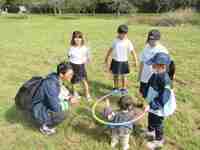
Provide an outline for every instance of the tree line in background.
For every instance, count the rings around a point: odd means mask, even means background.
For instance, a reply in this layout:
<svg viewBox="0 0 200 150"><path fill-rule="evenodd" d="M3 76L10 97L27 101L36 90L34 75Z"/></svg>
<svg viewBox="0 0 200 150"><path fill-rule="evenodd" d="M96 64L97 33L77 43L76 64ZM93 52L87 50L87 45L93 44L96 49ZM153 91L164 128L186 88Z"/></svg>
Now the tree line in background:
<svg viewBox="0 0 200 150"><path fill-rule="evenodd" d="M136 12L151 13L158 13L172 11L182 8L184 9L186 8L190 8L194 9L198 11L200 10L200 0L0 0L0 8L5 9L5 7L8 12L18 12L19 6L21 5L25 6L30 13L56 13L54 14L60 13L58 14L67 13L89 13L93 14L98 13L114 13L118 15L122 13L132 13Z"/></svg>

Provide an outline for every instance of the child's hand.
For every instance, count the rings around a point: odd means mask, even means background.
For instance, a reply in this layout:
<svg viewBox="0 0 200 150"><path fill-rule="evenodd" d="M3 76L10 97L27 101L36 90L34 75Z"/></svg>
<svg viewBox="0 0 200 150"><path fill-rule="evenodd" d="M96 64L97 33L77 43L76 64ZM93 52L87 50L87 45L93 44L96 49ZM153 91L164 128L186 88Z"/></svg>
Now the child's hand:
<svg viewBox="0 0 200 150"><path fill-rule="evenodd" d="M138 99L137 103L139 104L144 108L150 104L146 103L145 99L143 98L142 93L141 94L139 90L136 94L137 99Z"/></svg>
<svg viewBox="0 0 200 150"><path fill-rule="evenodd" d="M106 119L111 120L112 120L112 119L115 115L116 114L112 111L111 107L106 107L104 110L103 115Z"/></svg>
<svg viewBox="0 0 200 150"><path fill-rule="evenodd" d="M88 57L86 62L88 65L91 61L90 57L89 59Z"/></svg>
<svg viewBox="0 0 200 150"><path fill-rule="evenodd" d="M109 120L112 120L115 115L115 113L113 112L107 116L108 121Z"/></svg>
<svg viewBox="0 0 200 150"><path fill-rule="evenodd" d="M159 106L155 103L157 102L152 101L150 104L151 108L155 109L153 110L158 110L159 108Z"/></svg>
<svg viewBox="0 0 200 150"><path fill-rule="evenodd" d="M76 98L72 96L72 98L71 96L69 100L71 104L76 104L80 102L76 99Z"/></svg>
<svg viewBox="0 0 200 150"><path fill-rule="evenodd" d="M89 64L90 63L90 59L89 58L85 58L81 61L83 61L83 64Z"/></svg>
<svg viewBox="0 0 200 150"><path fill-rule="evenodd" d="M145 112L149 111L150 107L148 104L145 109Z"/></svg>

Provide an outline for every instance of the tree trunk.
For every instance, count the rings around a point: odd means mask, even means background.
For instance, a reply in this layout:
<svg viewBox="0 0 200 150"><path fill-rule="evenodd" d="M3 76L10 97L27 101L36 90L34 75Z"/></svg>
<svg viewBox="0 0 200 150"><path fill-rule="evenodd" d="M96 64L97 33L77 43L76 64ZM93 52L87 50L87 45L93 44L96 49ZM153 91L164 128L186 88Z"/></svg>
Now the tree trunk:
<svg viewBox="0 0 200 150"><path fill-rule="evenodd" d="M117 13L116 11L117 16L120 16L121 15L120 10L121 9L117 8Z"/></svg>
<svg viewBox="0 0 200 150"><path fill-rule="evenodd" d="M95 9L93 9L92 14L94 17L96 14Z"/></svg>
<svg viewBox="0 0 200 150"><path fill-rule="evenodd" d="M117 10L116 8L117 12L117 16L120 16L120 2L118 2L117 5Z"/></svg>
<svg viewBox="0 0 200 150"><path fill-rule="evenodd" d="M160 3L158 1L156 13L160 13L160 11L162 7Z"/></svg>
<svg viewBox="0 0 200 150"><path fill-rule="evenodd" d="M57 9L54 5L53 11L54 9L54 14L56 17L57 13Z"/></svg>
<svg viewBox="0 0 200 150"><path fill-rule="evenodd" d="M59 8L58 7L59 15L62 15L62 10L63 9Z"/></svg>

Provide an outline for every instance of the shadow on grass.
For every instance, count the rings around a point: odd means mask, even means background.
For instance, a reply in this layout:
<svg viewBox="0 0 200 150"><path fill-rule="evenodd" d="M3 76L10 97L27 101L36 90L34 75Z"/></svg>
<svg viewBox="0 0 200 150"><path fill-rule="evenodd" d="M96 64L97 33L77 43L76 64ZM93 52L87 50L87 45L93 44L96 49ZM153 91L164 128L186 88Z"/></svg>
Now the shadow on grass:
<svg viewBox="0 0 200 150"><path fill-rule="evenodd" d="M56 16L57 19L66 20L79 20L81 18L78 16Z"/></svg>
<svg viewBox="0 0 200 150"><path fill-rule="evenodd" d="M100 125L95 123L95 122L92 118L84 116L84 117L74 119L72 122L72 127L75 132L85 137L89 137L90 139L94 139L95 141L102 142L106 142L110 140L108 140L109 138L109 133L106 132L108 132L107 128L104 127L106 126L102 126Z"/></svg>
<svg viewBox="0 0 200 150"><path fill-rule="evenodd" d="M8 109L5 114L5 117L7 121L11 124L15 124L19 123L20 124L24 126L22 127L29 129L34 130L37 126L34 122L31 116L31 114L24 111L20 110L14 105Z"/></svg>
<svg viewBox="0 0 200 150"><path fill-rule="evenodd" d="M82 18L88 18L101 19L105 20L116 19L124 17L125 16L119 16L108 14L98 14L94 15L90 14L70 14L66 15L60 15L56 16L57 19L70 20L78 20Z"/></svg>
<svg viewBox="0 0 200 150"><path fill-rule="evenodd" d="M100 124L99 124L93 119L92 115L92 111L90 107L86 106L80 106L76 110L72 110L75 111L75 112L72 118L67 121L68 126L66 130L71 130L67 132L69 132L73 131L73 132L78 134L80 139L79 139L78 143L83 142L86 140L88 139L83 137L89 137L90 139L94 139L99 142L106 142L108 138L108 135L104 133L106 133L106 128ZM74 138L72 137L68 137L68 133L66 133L67 139Z"/></svg>
<svg viewBox="0 0 200 150"><path fill-rule="evenodd" d="M28 19L28 15L26 14L9 14L2 16L7 19L20 20Z"/></svg>
<svg viewBox="0 0 200 150"><path fill-rule="evenodd" d="M113 87L107 84L105 84L100 81L101 82L97 81L93 80L95 81L89 81L90 89L92 89L91 94L92 92L92 96L93 95L97 98L99 98L109 93L109 91L110 93Z"/></svg>

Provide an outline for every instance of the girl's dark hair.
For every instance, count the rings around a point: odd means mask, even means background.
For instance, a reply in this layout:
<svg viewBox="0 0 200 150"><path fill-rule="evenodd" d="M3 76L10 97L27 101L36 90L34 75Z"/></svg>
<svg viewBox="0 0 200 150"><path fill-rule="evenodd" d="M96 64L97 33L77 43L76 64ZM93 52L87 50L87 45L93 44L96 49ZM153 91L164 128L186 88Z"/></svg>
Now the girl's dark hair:
<svg viewBox="0 0 200 150"><path fill-rule="evenodd" d="M85 43L84 36L83 38L83 33L79 31L74 31L72 34L72 38L70 44L72 45L70 46L75 46L76 44L74 39L78 37L82 39L82 45L86 44Z"/></svg>
<svg viewBox="0 0 200 150"><path fill-rule="evenodd" d="M119 101L118 104L120 108L120 110L128 110L132 105L133 107L133 101L132 97L128 96L122 96Z"/></svg>
<svg viewBox="0 0 200 150"><path fill-rule="evenodd" d="M169 76L172 81L174 80L175 70L176 72L176 67L174 61L172 60L169 66L168 71Z"/></svg>
<svg viewBox="0 0 200 150"><path fill-rule="evenodd" d="M57 65L57 75L61 74L65 74L67 71L72 70L73 70L71 65L67 62L61 62L61 63Z"/></svg>
<svg viewBox="0 0 200 150"><path fill-rule="evenodd" d="M146 43L147 42L148 43L151 39L154 40L160 40L161 36L161 34L159 30L155 29L154 29L150 31L149 31L147 39Z"/></svg>

